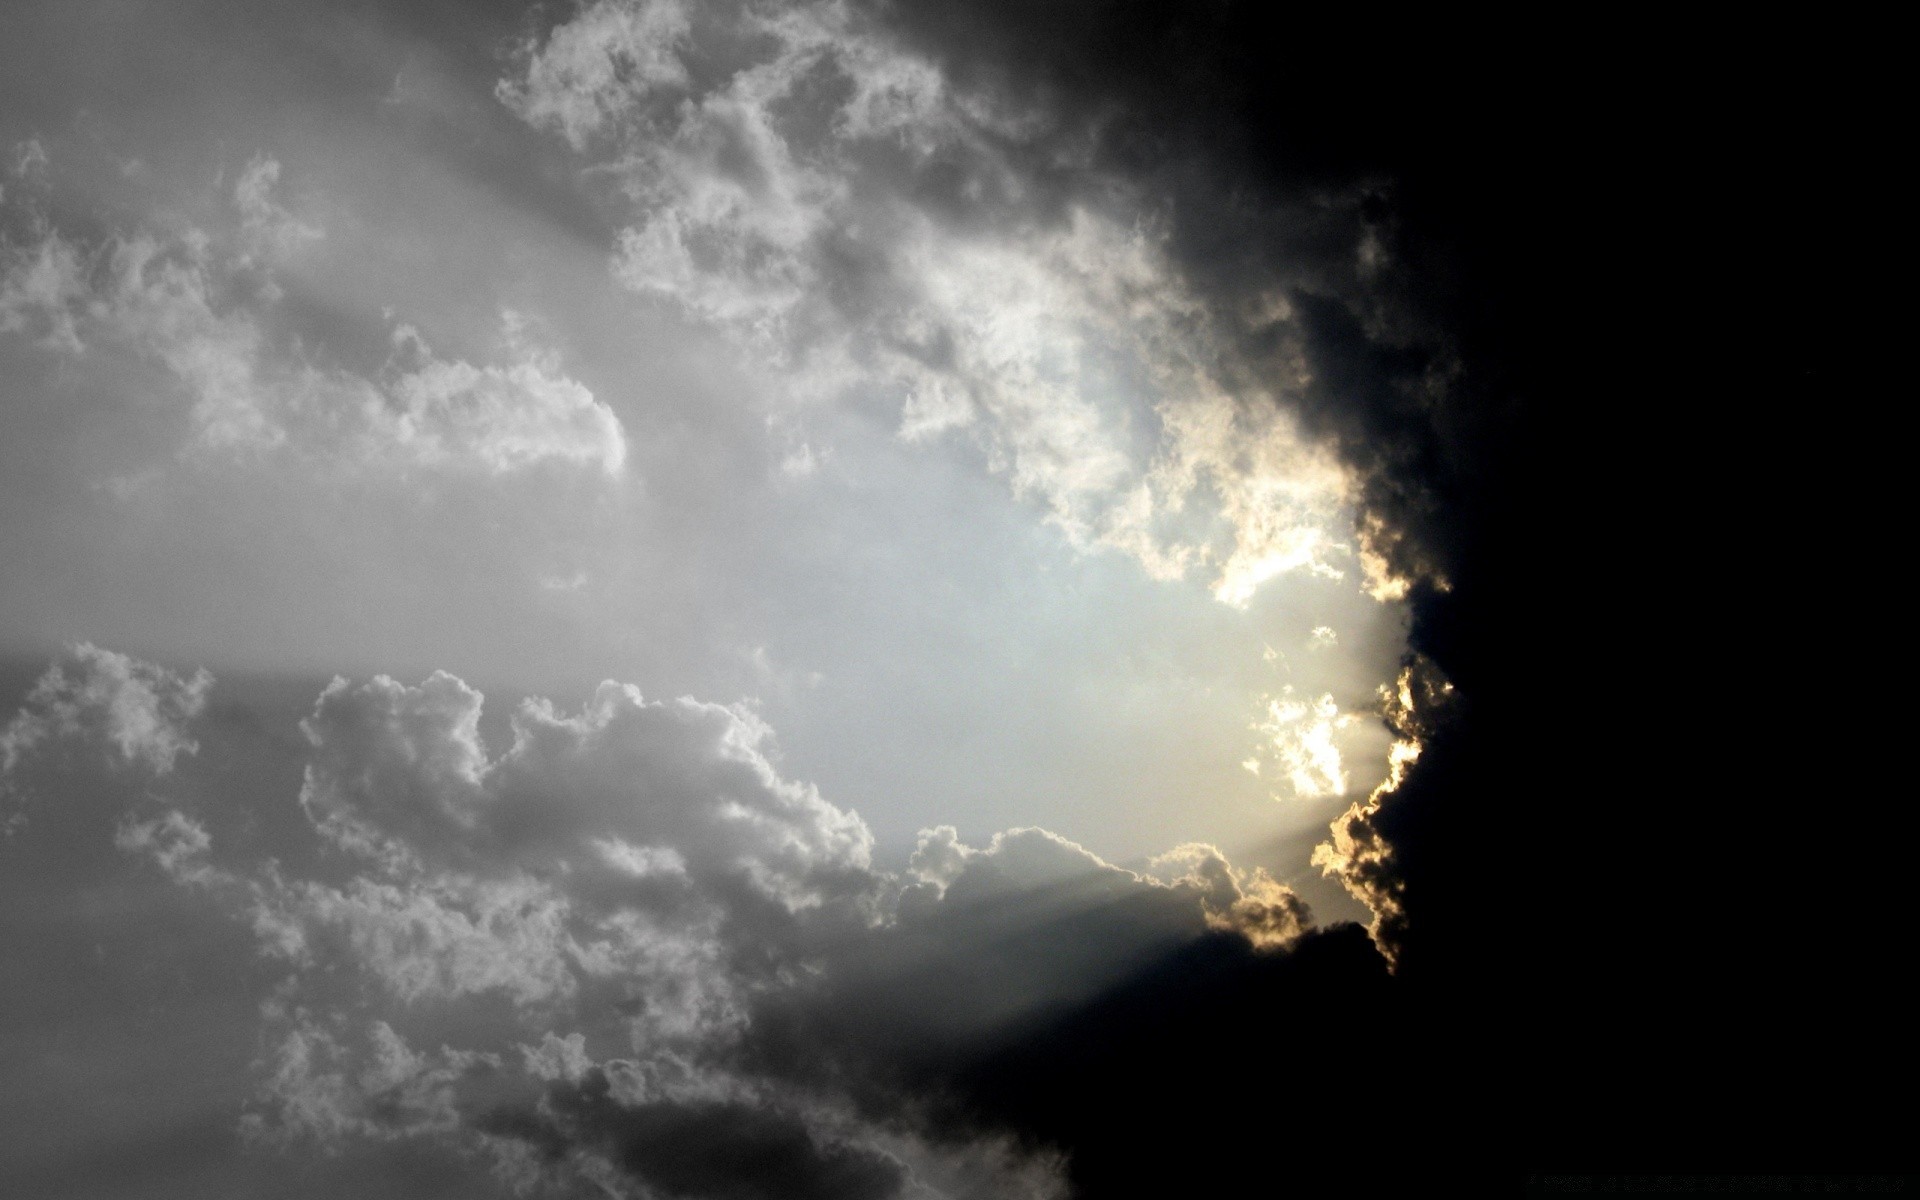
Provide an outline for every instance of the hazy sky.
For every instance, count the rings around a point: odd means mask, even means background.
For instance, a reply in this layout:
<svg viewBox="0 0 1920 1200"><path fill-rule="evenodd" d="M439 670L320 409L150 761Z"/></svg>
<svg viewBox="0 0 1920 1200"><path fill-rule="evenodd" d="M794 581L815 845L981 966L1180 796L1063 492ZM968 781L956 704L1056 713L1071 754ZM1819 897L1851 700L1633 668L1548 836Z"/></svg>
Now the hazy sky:
<svg viewBox="0 0 1920 1200"><path fill-rule="evenodd" d="M1444 1107L1490 1023L1492 913L1542 912L1488 838L1559 738L1530 612L1532 495L1517 483L1553 310L1538 297L1529 142L1501 132L1529 78L1462 26L1456 62L1414 27L1379 45L1236 4L591 0L542 4L40 1L10 6L0 63L0 1191L46 1196L1079 1197L1217 1195L1275 1144L1326 1148L1406 1098ZM1470 1152L1470 1120L1430 1120L1426 1162ZM1347 1180L1411 1169L1387 1157L1343 1166Z"/></svg>

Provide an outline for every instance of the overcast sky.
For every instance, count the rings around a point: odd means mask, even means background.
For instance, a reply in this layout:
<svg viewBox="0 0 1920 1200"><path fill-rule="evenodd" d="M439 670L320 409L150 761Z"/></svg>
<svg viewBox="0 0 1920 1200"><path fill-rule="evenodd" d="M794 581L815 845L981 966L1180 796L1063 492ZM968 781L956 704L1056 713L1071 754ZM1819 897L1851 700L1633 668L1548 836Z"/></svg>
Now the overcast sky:
<svg viewBox="0 0 1920 1200"><path fill-rule="evenodd" d="M592 1L538 4L269 2L16 4L0 47L0 514L0 1181L42 1196L1084 1197L1216 1194L1282 1130L1302 1146L1376 1124L1381 1096L1440 1098L1471 1057L1447 1014L1487 987L1488 921L1527 909L1524 886L1485 904L1503 868L1488 834L1555 740L1525 594L1539 581L1520 525L1549 518L1519 490L1550 313L1524 296L1539 227L1525 142L1495 120L1533 78L1457 27L1449 60L1415 27L1358 56L1352 33L1229 5ZM1427 1121L1427 1156L1471 1153L1459 1126Z"/></svg>

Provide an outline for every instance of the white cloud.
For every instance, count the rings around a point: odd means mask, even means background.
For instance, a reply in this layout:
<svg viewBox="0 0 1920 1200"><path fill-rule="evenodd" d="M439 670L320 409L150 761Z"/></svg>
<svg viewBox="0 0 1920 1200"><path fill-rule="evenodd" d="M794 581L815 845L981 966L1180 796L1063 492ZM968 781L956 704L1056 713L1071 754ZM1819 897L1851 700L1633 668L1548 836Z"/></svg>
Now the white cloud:
<svg viewBox="0 0 1920 1200"><path fill-rule="evenodd" d="M498 476L550 460L618 477L627 453L624 432L616 416L584 386L560 373L552 356L535 354L503 367L475 367L465 362L432 358L393 379L384 392L391 404L367 408L367 442L381 441L398 448L397 457L423 466L455 468L472 464Z"/></svg>
<svg viewBox="0 0 1920 1200"><path fill-rule="evenodd" d="M1294 796L1305 799L1342 794L1348 789L1349 779L1338 740L1340 732L1355 724L1353 716L1342 713L1330 693L1309 700L1296 697L1289 686L1279 696L1267 698L1263 717L1253 727L1262 737L1254 762L1274 768L1278 777L1286 781Z"/></svg>
<svg viewBox="0 0 1920 1200"><path fill-rule="evenodd" d="M141 822L127 817L116 830L115 845L125 852L150 855L172 879L179 883L193 885L212 885L223 877L206 862L211 843L210 836L202 825L178 811L170 809L157 818Z"/></svg>
<svg viewBox="0 0 1920 1200"><path fill-rule="evenodd" d="M193 229L170 237L143 230L83 245L45 224L24 244L0 240L0 332L22 334L66 354L80 355L97 346L127 349L162 368L186 399L190 446L206 455L305 459L324 469L426 470L502 476L548 463L618 478L627 457L625 433L615 414L561 369L554 355L525 341L520 320L504 315L507 362L480 366L438 356L409 328L397 327L395 360L373 377L310 363L275 343L271 319L279 294L269 268L321 232L288 212L273 197L281 166L275 160L255 157L233 188L237 225L228 235Z"/></svg>
<svg viewBox="0 0 1920 1200"><path fill-rule="evenodd" d="M916 440L964 430L1019 495L1033 500L1078 546L1121 548L1162 579L1205 568L1221 601L1244 606L1263 581L1296 569L1338 575L1348 481L1330 453L1308 443L1269 394L1227 381L1234 371L1212 319L1179 275L1150 204L1110 179L1088 189L1105 198L1055 207L1017 155L1039 153L1049 120L952 86L934 62L896 44L845 5L713 6L691 25L679 8L646 0L600 0L525 49L517 76L500 84L500 96L530 123L562 133L577 150L599 138L601 165L619 180L632 213L613 266L623 284L717 328L776 369L794 404L775 424L805 425L807 406L877 389L898 399L902 436ZM692 71L686 63L719 56L731 69Z"/></svg>
<svg viewBox="0 0 1920 1200"><path fill-rule="evenodd" d="M403 1003L454 1000L495 992L520 1005L535 1005L569 996L575 987L567 956L568 903L551 889L527 878L491 881L448 875L411 880L405 886L358 878L341 888L300 881L262 892L256 920L297 936L276 938L271 946L307 965L344 965L363 971Z"/></svg>
<svg viewBox="0 0 1920 1200"><path fill-rule="evenodd" d="M188 726L203 710L213 678L203 669L188 677L84 642L68 648L37 681L22 708L0 733L0 780L13 773L25 757L43 743L53 739L88 738L101 740L113 760L124 766L138 765L158 776L172 772L178 755L195 753L198 743L188 734Z"/></svg>
<svg viewBox="0 0 1920 1200"><path fill-rule="evenodd" d="M388 1139L455 1132L460 1124L454 1090L465 1076L500 1066L497 1056L444 1049L432 1054L416 1052L384 1021L369 1022L357 1036L334 1030L306 1015L285 1021L287 1028L266 1058L267 1077L258 1110L248 1115L241 1128L253 1140L283 1146L309 1141L331 1150L350 1137Z"/></svg>
<svg viewBox="0 0 1920 1200"><path fill-rule="evenodd" d="M318 227L302 221L278 203L274 196L281 169L279 161L257 154L234 184L234 203L240 215L242 236L247 247L270 259L288 255L303 243L323 237L323 233Z"/></svg>
<svg viewBox="0 0 1920 1200"><path fill-rule="evenodd" d="M689 22L685 8L675 0L647 0L633 5L600 1L581 11L536 48L530 43L522 49L526 77L499 83L498 96L529 122L559 131L578 149L609 123L625 115L649 92L687 82L687 74L675 52L688 36Z"/></svg>

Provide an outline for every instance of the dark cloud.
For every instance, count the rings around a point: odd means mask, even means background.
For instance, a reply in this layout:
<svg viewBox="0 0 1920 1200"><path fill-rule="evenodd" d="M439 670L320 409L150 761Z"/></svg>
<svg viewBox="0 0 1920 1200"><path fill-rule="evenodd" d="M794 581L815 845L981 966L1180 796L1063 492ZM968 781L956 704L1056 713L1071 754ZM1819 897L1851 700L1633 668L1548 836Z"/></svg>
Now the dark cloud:
<svg viewBox="0 0 1920 1200"><path fill-rule="evenodd" d="M982 3L875 5L956 78L1024 97L1091 135L1090 161L1163 202L1179 267L1212 309L1232 315L1247 371L1306 380L1280 397L1341 455L1361 486L1363 536L1413 587L1413 649L1455 689L1404 780L1354 831L1373 841L1372 882L1394 894L1404 1057L1387 1062L1399 1145L1467 1147L1482 1164L1886 1163L1899 1138L1864 1096L1860 1063L1905 1040L1871 944L1893 934L1852 870L1816 890L1853 897L1846 916L1762 918L1728 913L1729 898L1771 892L1777 879L1822 874L1803 849L1812 818L1775 798L1819 792L1817 754L1746 752L1754 728L1706 692L1772 688L1748 651L1710 633L1729 595L1773 609L1769 585L1737 582L1760 552L1739 529L1788 527L1772 497L1798 489L1728 462L1728 443L1775 411L1808 441L1769 452L1801 465L1846 459L1813 412L1877 384L1857 368L1856 274L1843 243L1869 155L1850 133L1884 78L1857 31L1836 20L1752 27L1748 49L1728 57L1721 24L1547 21L1508 26L1438 9L1415 15L1246 4ZM1447 1090L1492 1068L1511 1083L1503 1136L1489 1139ZM1732 1011L1775 1031L1758 1041L1724 1019ZM1247 302L1271 288L1286 296L1285 315Z"/></svg>
<svg viewBox="0 0 1920 1200"><path fill-rule="evenodd" d="M1040 7L986 2L875 6L954 79L1036 107L1053 119L1033 157L1054 158L1072 141L1085 168L1054 179L1084 196L1121 183L1170 221L1171 246L1182 275L1237 340L1239 380L1252 394L1280 394L1359 476L1368 536L1404 576L1445 579L1479 526L1478 500L1504 486L1482 476L1513 469L1508 446L1524 399L1503 376L1514 357L1517 249L1540 224L1524 207L1535 120L1543 134L1563 96L1549 90L1551 56L1521 55L1497 46L1469 21L1429 15L1377 22L1261 5L1084 2Z"/></svg>
<svg viewBox="0 0 1920 1200"><path fill-rule="evenodd" d="M889 1155L867 1147L823 1139L802 1118L776 1107L728 1100L623 1103L615 1098L605 1072L595 1067L575 1083L553 1085L541 1113L503 1112L478 1120L481 1130L530 1143L546 1157L557 1158L580 1144L604 1146L615 1163L634 1178L668 1196L722 1200L881 1200L900 1195L908 1173L903 1165Z"/></svg>
<svg viewBox="0 0 1920 1200"><path fill-rule="evenodd" d="M1126 919L1113 913L1002 932L984 947L957 940L887 969L893 948L880 944L859 974L836 974L819 993L782 996L758 1011L747 1047L759 1067L786 1077L832 1078L872 1114L924 1113L929 1124L949 1132L1001 1128L1061 1151L1077 1197L1231 1193L1241 1180L1270 1176L1313 1186L1357 1187L1431 1176L1443 1163L1370 1160L1335 1149L1362 1139L1410 1081L1405 1048L1398 1042L1398 993L1365 933L1352 925L1305 935L1289 953L1261 953L1242 938L1216 932L1167 936L1097 983L1012 1009L981 999L1073 965L1058 961ZM1448 1152L1445 1167L1456 1166L1465 1155L1463 1146Z"/></svg>

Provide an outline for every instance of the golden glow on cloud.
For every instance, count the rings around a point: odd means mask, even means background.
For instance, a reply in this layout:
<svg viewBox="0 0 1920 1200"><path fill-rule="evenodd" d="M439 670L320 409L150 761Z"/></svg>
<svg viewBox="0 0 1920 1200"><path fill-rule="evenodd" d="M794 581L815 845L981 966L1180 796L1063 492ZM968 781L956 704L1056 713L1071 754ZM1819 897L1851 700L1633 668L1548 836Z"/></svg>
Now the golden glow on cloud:
<svg viewBox="0 0 1920 1200"><path fill-rule="evenodd" d="M1407 597L1411 584L1410 580L1395 573L1385 558L1364 545L1358 552L1365 592L1381 603L1401 601Z"/></svg>
<svg viewBox="0 0 1920 1200"><path fill-rule="evenodd" d="M1160 580L1207 568L1218 600L1243 609L1264 582L1297 571L1340 580L1350 483L1333 453L1302 435L1277 392L1298 380L1244 385L1230 337L1180 271L1152 197L1109 190L1100 204L1037 205L1015 146L1045 133L1049 117L947 78L939 65L845 6L815 3L717 13L705 28L677 3L598 0L541 41L524 44L519 72L497 94L529 124L558 134L618 186L625 213L612 270L622 286L718 332L779 378L787 403L768 419L772 437L805 446L820 412L852 394L892 396L903 440L964 437L983 450L988 467L1080 549L1118 548ZM950 163L972 219L957 223L947 205L930 202L916 174L929 159ZM717 36L748 57L729 75L693 71L694 39ZM807 89L822 76L844 81L841 97L823 101ZM798 478L813 459L788 457ZM1277 292L1273 312L1292 312Z"/></svg>
<svg viewBox="0 0 1920 1200"><path fill-rule="evenodd" d="M1309 799L1345 793L1350 781L1336 737L1338 732L1354 724L1357 718L1341 713L1330 693L1310 700L1296 699L1290 686L1279 696L1266 699L1264 719L1252 726L1263 738L1255 757L1242 764L1255 775L1262 775L1262 761L1272 764L1276 777L1285 781L1296 798Z"/></svg>
<svg viewBox="0 0 1920 1200"><path fill-rule="evenodd" d="M1269 950L1288 948L1313 926L1311 910L1291 889L1271 876L1263 867L1245 871L1232 866L1217 848L1203 843L1186 843L1149 860L1149 876L1174 887L1186 886L1199 892L1207 927L1224 932L1238 932L1257 948Z"/></svg>
<svg viewBox="0 0 1920 1200"><path fill-rule="evenodd" d="M1372 823L1383 802L1403 785L1412 766L1418 761L1438 710L1448 702L1453 689L1430 661L1421 656L1402 669L1393 686L1380 688L1383 720L1397 735L1387 754L1388 776L1363 799L1331 822L1329 840L1316 846L1310 861L1371 910L1370 934L1391 966L1396 960L1399 934L1406 921L1401 881L1393 867L1392 849Z"/></svg>

